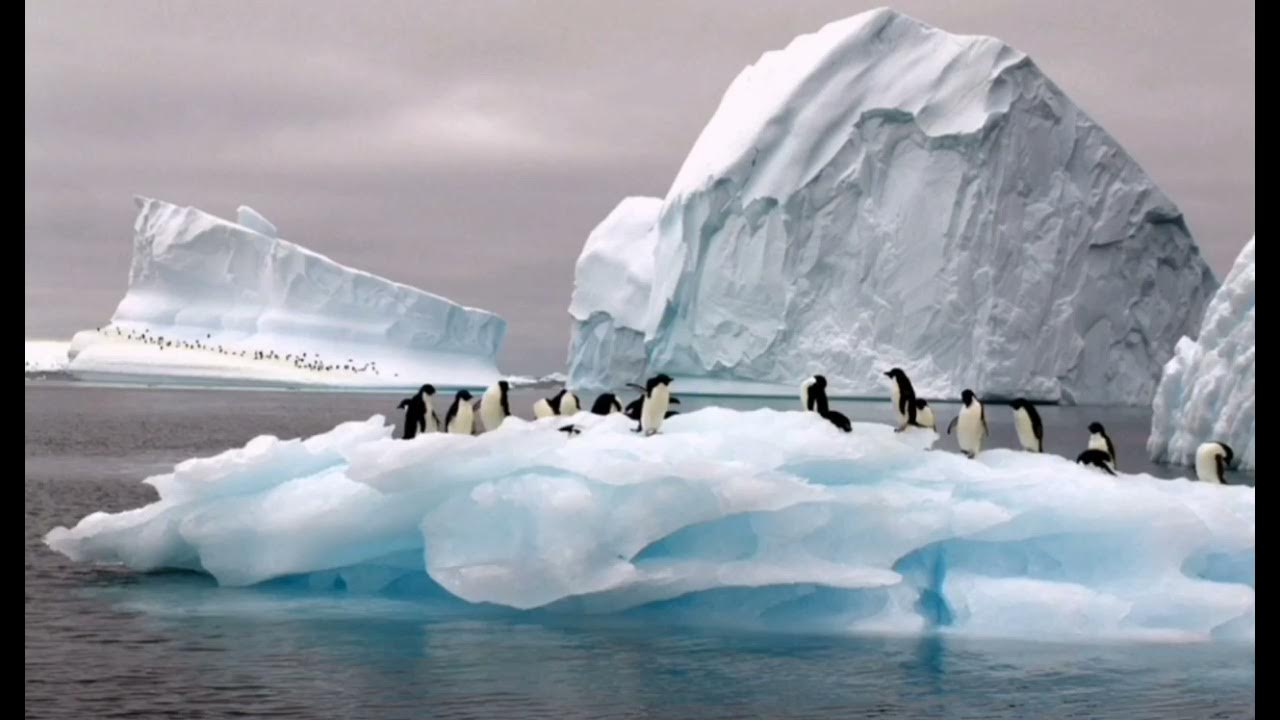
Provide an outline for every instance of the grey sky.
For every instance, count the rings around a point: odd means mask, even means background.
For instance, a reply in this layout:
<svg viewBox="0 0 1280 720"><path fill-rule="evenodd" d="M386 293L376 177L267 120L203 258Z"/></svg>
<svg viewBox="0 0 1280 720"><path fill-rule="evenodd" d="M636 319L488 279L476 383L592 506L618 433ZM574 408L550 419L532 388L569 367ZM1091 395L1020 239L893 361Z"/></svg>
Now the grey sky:
<svg viewBox="0 0 1280 720"><path fill-rule="evenodd" d="M341 262L502 314L510 323L501 366L512 372L550 371L563 365L569 331L568 305L575 259L589 231L626 194L662 195L733 77L762 53L835 20L885 3L852 1L518 2L204 2L29 0L26 4L25 327L27 337L64 337L107 320L126 287L136 192L230 217L238 204L250 204L279 226L282 235ZM1219 278L1254 231L1254 6L1252 0L1032 2L1027 0L911 0L893 7L951 32L994 35L1029 54L1058 85L1122 144L1179 206Z"/></svg>

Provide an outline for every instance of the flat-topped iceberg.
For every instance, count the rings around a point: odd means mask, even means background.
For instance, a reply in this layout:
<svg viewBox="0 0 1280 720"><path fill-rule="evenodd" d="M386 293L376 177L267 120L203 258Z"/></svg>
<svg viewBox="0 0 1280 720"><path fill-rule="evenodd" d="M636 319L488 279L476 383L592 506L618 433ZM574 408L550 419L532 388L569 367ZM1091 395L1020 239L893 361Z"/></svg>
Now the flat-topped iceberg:
<svg viewBox="0 0 1280 720"><path fill-rule="evenodd" d="M1196 341L1185 337L1177 343L1175 355L1167 364L1153 402L1152 427L1147 446L1153 460L1189 465L1194 463L1196 450L1201 443L1212 441L1226 442L1233 450L1241 467L1248 470L1255 469L1255 278L1254 241L1252 237L1238 257L1222 286L1209 303Z"/></svg>
<svg viewBox="0 0 1280 720"><path fill-rule="evenodd" d="M885 8L836 22L765 55L738 75L694 145L664 200L628 199L591 233L578 262L571 312L576 324L570 351L570 385L584 389L612 389L659 371L677 377L683 391L792 393L803 378L822 371L838 395L885 396L884 370L902 366L924 396L954 398L967 386L985 395L1084 403L1147 404L1178 338L1192 334L1216 283L1176 207L1117 142L1064 95L1026 55L993 38L948 34Z"/></svg>
<svg viewBox="0 0 1280 720"><path fill-rule="evenodd" d="M445 298L345 266L277 236L276 227L249 207L239 207L237 223L220 219L198 209L139 197L128 291L105 328L79 333L71 342L69 371L85 379L135 379L309 387L416 387L427 381L440 386L484 386L497 379L496 356L507 327L503 319L492 313L462 306Z"/></svg>
<svg viewBox="0 0 1280 720"><path fill-rule="evenodd" d="M506 606L514 611L641 616L666 621L795 630L919 633L936 631L1043 639L1254 640L1255 488L1126 475L1109 477L1056 456L995 449L971 459L930 448L934 433L860 422L846 435L813 413L709 408L673 417L652 438L638 435L622 415L506 421L499 429L476 437L435 433L397 441L381 416L347 424L303 441L261 437L215 457L184 461L171 473L147 479L161 499L137 510L89 515L72 529L56 528L45 537L49 546L77 561L124 563L134 569L184 568L209 573L223 585L244 586L284 577L324 591L452 594L470 603ZM576 422L583 432L571 437L557 429Z"/></svg>

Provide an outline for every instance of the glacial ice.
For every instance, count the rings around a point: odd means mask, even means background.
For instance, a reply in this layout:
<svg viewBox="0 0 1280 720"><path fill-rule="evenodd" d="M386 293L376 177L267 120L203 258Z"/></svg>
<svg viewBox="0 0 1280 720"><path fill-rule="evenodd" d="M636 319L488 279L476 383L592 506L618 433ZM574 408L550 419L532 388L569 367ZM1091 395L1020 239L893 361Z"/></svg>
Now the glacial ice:
<svg viewBox="0 0 1280 720"><path fill-rule="evenodd" d="M75 561L124 564L141 572L169 567L204 571L226 586L245 586L280 579L318 589L366 593L449 593L470 603L557 614L613 614L680 623L828 632L949 633L1041 639L1254 640L1255 488L1158 479L1143 475L1104 476L1061 457L994 449L971 460L932 448L936 434L913 429L899 435L886 425L858 422L847 436L813 413L708 408L672 417L656 437L641 437L621 415L506 421L498 430L478 436L429 434L397 441L381 416L345 424L306 440L263 437L213 457L184 461L170 473L148 479L160 500L135 510L88 515L72 529L54 528L45 543ZM556 429L569 420L585 428L572 438Z"/></svg>
<svg viewBox="0 0 1280 720"><path fill-rule="evenodd" d="M139 197L128 290L106 328L79 332L71 343L69 371L83 379L144 379L158 381L286 386L415 388L427 381L441 387L483 387L499 377L495 359L506 329L506 321L490 312L464 307L444 298L347 267L276 236L275 226L249 207L240 206L235 224L195 209Z"/></svg>
<svg viewBox="0 0 1280 720"><path fill-rule="evenodd" d="M1174 356L1166 365L1153 402L1152 427L1147 446L1153 460L1188 465L1194 464L1196 448L1203 442L1222 441L1231 446L1243 470L1255 469L1255 289L1254 238L1251 238L1236 260L1224 283L1209 303L1196 341L1185 337L1178 342Z"/></svg>
<svg viewBox="0 0 1280 720"><path fill-rule="evenodd" d="M25 340L25 373L55 373L65 371L68 363L67 351L70 344L66 341L44 340Z"/></svg>
<svg viewBox="0 0 1280 720"><path fill-rule="evenodd" d="M993 38L952 35L882 8L839 21L763 56L732 83L662 201L627 199L591 234L579 258L570 312L575 322L570 352L570 385L583 390L613 389L660 371L676 377L683 391L791 393L801 379L818 371L828 375L833 395L885 396L884 369L905 368L922 396L954 398L966 386L984 395L1082 403L1147 405L1178 337L1192 334L1216 283L1177 209L1127 153L1020 52ZM643 314L635 298L648 296Z"/></svg>

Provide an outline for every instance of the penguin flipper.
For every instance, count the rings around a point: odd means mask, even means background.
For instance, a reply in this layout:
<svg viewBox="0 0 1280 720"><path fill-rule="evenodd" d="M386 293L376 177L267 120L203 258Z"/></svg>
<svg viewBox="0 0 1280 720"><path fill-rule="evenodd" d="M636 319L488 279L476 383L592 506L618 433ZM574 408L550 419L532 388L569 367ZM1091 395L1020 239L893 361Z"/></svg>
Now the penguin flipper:
<svg viewBox="0 0 1280 720"><path fill-rule="evenodd" d="M958 414L948 425L947 430L947 434L950 435L959 418Z"/></svg>

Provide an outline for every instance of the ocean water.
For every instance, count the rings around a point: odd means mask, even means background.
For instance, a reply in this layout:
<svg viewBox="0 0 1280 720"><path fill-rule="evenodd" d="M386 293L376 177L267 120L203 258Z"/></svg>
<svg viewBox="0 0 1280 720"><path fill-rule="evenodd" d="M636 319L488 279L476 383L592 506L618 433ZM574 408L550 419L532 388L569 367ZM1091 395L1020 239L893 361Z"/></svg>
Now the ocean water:
<svg viewBox="0 0 1280 720"><path fill-rule="evenodd" d="M189 457L213 454L263 433L301 437L379 412L399 421L396 395L152 390L29 381L25 401L25 686L27 718L164 717L422 718L428 717L683 718L697 717L1230 718L1255 716L1253 648L1234 645L1069 645L964 639L783 635L718 631L608 619L582 620L470 607L447 597L365 597L297 591L285 585L242 589L220 589L207 577L186 573L136 574L123 569L75 565L42 545L41 536L55 525L72 525L90 511L119 511L155 500L154 490L138 481ZM1049 451L1073 456L1084 445L1088 421L1102 420L1115 440L1122 469L1167 477L1187 474L1189 469L1154 466L1145 460L1146 413L1136 408L1043 408ZM890 421L888 403L836 402L834 406L857 420ZM1016 443L1006 409L988 410L996 447ZM713 402L734 407L788 406L791 401L724 397ZM540 391L513 392L512 409L524 416ZM956 410L943 405L935 410L944 426ZM711 399L687 398L681 409L693 409Z"/></svg>

